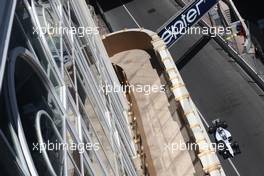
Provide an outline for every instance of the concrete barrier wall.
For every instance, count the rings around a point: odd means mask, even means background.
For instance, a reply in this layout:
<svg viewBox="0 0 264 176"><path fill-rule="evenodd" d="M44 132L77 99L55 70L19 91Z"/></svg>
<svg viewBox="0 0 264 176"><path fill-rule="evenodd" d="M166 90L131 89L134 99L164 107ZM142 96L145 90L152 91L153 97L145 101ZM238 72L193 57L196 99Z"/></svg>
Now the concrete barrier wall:
<svg viewBox="0 0 264 176"><path fill-rule="evenodd" d="M109 57L111 57L116 54L123 51L134 49L151 50L149 49L153 50L153 46L151 42L152 40L151 36L147 35L147 33L143 32L145 30L128 30L124 29L124 30L109 34L110 35L103 36L103 42L108 53Z"/></svg>
<svg viewBox="0 0 264 176"><path fill-rule="evenodd" d="M158 59L167 75L167 79L171 84L171 90L175 98L179 105L177 109L181 118L185 119L188 123L190 131L192 132L195 140L199 147L199 152L198 156L202 164L204 172L209 174L212 176L226 176L223 170L219 160L215 152L208 147L212 144L204 126L201 120L197 110L193 102L187 89L186 88L178 70L164 42L160 38L157 34L151 31L142 28L140 29L126 29L103 36L103 42L108 53L110 57L120 52L129 50L134 49L140 49L148 51L154 50Z"/></svg>

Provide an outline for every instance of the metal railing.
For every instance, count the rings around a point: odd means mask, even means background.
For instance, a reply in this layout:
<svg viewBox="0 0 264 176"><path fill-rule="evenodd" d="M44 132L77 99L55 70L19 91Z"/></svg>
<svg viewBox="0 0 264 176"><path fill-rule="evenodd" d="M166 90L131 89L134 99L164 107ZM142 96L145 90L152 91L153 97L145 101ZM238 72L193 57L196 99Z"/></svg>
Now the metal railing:
<svg viewBox="0 0 264 176"><path fill-rule="evenodd" d="M69 143L73 142L77 144L98 142L99 146L99 150L92 150L80 152L80 149L74 153L67 150L62 152L61 175L70 175L73 168L74 175L136 175L135 168L131 158L136 154L126 114L128 109L128 106L122 93L116 93L112 92L107 94L101 89L103 85L108 85L119 84L117 77L107 55L99 35L85 35L81 38L70 33L54 35L42 32L42 27L47 28L50 22L57 26L66 28L77 27L96 27L91 13L84 0L75 1L75 0L62 1L58 0L43 1L30 1L24 0L21 4L20 12L16 14L16 18L19 24L19 28L23 31L23 36L27 39L28 45L24 47L30 48L32 57L37 67L42 69L45 79L49 81L54 98L54 103L57 105L60 112L61 123L59 125L49 112L41 111L37 111L36 121L36 125L39 143L45 143L41 131L41 119L49 119L54 135L58 138L60 143ZM35 167L36 163L31 158L30 150L25 137L18 136L18 140L23 140L21 146L21 151L24 155L19 158L30 175L41 175ZM51 161L48 156L47 151L43 151L43 156L50 175L57 175ZM27 32L29 27L24 22L21 14L27 14L32 24L32 29L39 29L39 33L32 35ZM91 116L88 107L90 106L94 110L93 116ZM24 135L22 124L20 134ZM64 59L66 55L68 60Z"/></svg>

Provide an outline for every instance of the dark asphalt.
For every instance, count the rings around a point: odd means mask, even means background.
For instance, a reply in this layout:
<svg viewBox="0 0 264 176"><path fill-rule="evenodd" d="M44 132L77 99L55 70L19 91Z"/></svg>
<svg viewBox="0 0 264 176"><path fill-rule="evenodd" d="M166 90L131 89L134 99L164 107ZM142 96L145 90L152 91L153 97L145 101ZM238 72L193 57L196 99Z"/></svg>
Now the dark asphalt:
<svg viewBox="0 0 264 176"><path fill-rule="evenodd" d="M233 135L233 139L239 142L242 152L243 153L232 160L242 176L264 176L264 170L264 101L252 87L248 81L250 79L242 73L235 63L229 61L233 60L224 53L212 39L193 59L181 72L182 76L195 103L208 122L216 118L220 118L226 120L229 125L229 129ZM167 20L181 8L174 6L173 0L135 0L125 4L126 6L137 21L142 27L155 31L158 28ZM131 18L122 6L110 10L105 13L107 19L114 31L127 28L137 27ZM177 42L170 50L175 61L201 37L199 35L186 35ZM228 176L234 176L236 175L228 161L222 161L223 166ZM114 2L119 0L110 0Z"/></svg>

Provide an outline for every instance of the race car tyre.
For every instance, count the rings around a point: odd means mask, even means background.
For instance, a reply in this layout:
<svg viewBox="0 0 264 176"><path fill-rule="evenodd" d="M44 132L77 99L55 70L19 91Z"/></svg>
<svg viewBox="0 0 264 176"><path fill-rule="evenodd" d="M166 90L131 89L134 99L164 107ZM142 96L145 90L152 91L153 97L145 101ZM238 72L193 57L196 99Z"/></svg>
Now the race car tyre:
<svg viewBox="0 0 264 176"><path fill-rule="evenodd" d="M240 149L239 148L235 150L234 154L237 155L242 153Z"/></svg>
<svg viewBox="0 0 264 176"><path fill-rule="evenodd" d="M232 144L232 147L236 148L240 146L239 145L236 141Z"/></svg>
<svg viewBox="0 0 264 176"><path fill-rule="evenodd" d="M221 121L223 122L220 122L219 127L221 127L225 129L228 127L227 123L225 121Z"/></svg>
<svg viewBox="0 0 264 176"><path fill-rule="evenodd" d="M234 148L234 153L235 155L240 154L241 154L241 151L238 143L236 142L235 141L232 145L233 150Z"/></svg>
<svg viewBox="0 0 264 176"><path fill-rule="evenodd" d="M232 137L231 135L228 139L230 143L230 140L231 142L233 138Z"/></svg>
<svg viewBox="0 0 264 176"><path fill-rule="evenodd" d="M229 157L227 152L225 151L222 156L223 156L223 159L228 159Z"/></svg>
<svg viewBox="0 0 264 176"><path fill-rule="evenodd" d="M215 127L211 127L213 126L209 127L208 132L209 134L213 134L215 131Z"/></svg>

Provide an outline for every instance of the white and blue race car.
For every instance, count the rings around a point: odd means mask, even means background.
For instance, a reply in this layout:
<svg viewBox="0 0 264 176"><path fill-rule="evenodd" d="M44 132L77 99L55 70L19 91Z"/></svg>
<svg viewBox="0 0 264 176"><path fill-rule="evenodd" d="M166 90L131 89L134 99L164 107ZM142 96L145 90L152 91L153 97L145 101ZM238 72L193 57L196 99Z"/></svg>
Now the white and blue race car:
<svg viewBox="0 0 264 176"><path fill-rule="evenodd" d="M232 142L232 136L230 132L227 129L228 126L226 122L219 119L215 119L217 120L212 121L212 125L210 126L208 132L210 133L208 134L213 134L214 136L215 141L218 145L219 146L219 144L222 144L223 147L218 147L218 150L220 155L222 155L224 159L231 158L232 158L236 155L241 153L241 151L237 142Z"/></svg>

